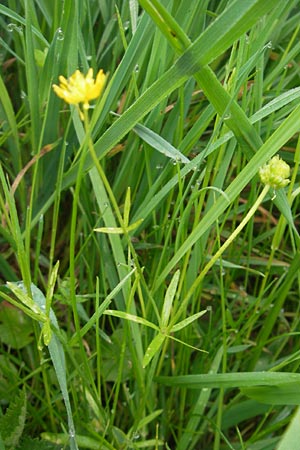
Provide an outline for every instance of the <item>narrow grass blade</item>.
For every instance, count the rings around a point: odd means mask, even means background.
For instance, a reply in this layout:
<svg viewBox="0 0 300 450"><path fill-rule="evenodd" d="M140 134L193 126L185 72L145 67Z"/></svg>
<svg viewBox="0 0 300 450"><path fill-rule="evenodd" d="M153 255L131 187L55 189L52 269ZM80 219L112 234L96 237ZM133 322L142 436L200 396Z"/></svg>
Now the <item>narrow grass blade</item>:
<svg viewBox="0 0 300 450"><path fill-rule="evenodd" d="M112 310L105 310L104 314L116 317L136 323L155 329L157 331L159 331L159 329L156 325L149 321L141 317L136 316L122 311Z"/></svg>
<svg viewBox="0 0 300 450"><path fill-rule="evenodd" d="M189 317L177 323L176 325L172 326L171 330L169 331L173 332L171 333L176 332L186 327L196 320L203 316L203 315L208 311L204 310Z"/></svg>
<svg viewBox="0 0 300 450"><path fill-rule="evenodd" d="M187 158L178 150L167 141L157 134L148 128L142 125L138 124L132 129L138 136L152 147L169 158L177 162L188 163L191 161Z"/></svg>
<svg viewBox="0 0 300 450"><path fill-rule="evenodd" d="M107 130L95 144L95 150L99 158L103 158L114 145L115 145L149 112L172 92L180 86L191 76L208 64L228 48L240 35L246 31L264 14L274 6L274 1L253 0L242 4L238 1L233 2L227 10L192 44L175 63L172 67L168 70L148 89L143 93L131 107L127 109L123 115ZM78 167L76 164L66 175L63 184L64 188L74 183ZM85 163L85 171L92 167L92 159L88 156ZM228 23L232 24L228 28Z"/></svg>
<svg viewBox="0 0 300 450"><path fill-rule="evenodd" d="M280 372L243 372L237 373L204 374L193 375L173 376L174 377L162 376L156 377L156 382L172 386L184 387L191 389L200 389L205 387L212 388L233 388L237 387L239 388L257 386L270 386L293 385L300 382L300 374L296 373Z"/></svg>
<svg viewBox="0 0 300 450"><path fill-rule="evenodd" d="M298 106L262 146L245 167L238 175L230 185L225 192L231 203L244 188L256 175L260 167L268 161L300 128L300 106ZM195 244L199 239L210 227L225 210L229 204L222 195L214 204L214 208L210 210L200 222L182 245L158 278L155 285L155 289L163 282L170 271L188 250L191 246Z"/></svg>
<svg viewBox="0 0 300 450"><path fill-rule="evenodd" d="M196 401L192 411L191 411L189 419L184 431L177 445L177 450L186 450L189 448L193 448L191 441L192 437L199 426L200 421L209 400L211 393L211 389L202 389ZM210 373L214 374L218 372L221 362L223 354L223 348L221 347L218 351L212 362L210 369Z"/></svg>
<svg viewBox="0 0 300 450"><path fill-rule="evenodd" d="M174 275L166 292L166 293L162 310L161 317L161 328L165 328L168 324L172 306L176 293L180 275L180 271L178 270L177 270Z"/></svg>
<svg viewBox="0 0 300 450"><path fill-rule="evenodd" d="M11 101L4 83L2 78L0 75L0 102L2 106L4 114L4 117L2 117L3 123L7 122L8 123L13 143L13 145L8 145L11 153L11 158L14 169L16 174L20 172L21 168L21 164L19 138L17 125L13 107ZM5 125L3 125L4 130L6 131Z"/></svg>
<svg viewBox="0 0 300 450"><path fill-rule="evenodd" d="M160 332L154 338L149 345L145 352L142 365L144 369L145 368L146 368L151 361L155 355L160 349L164 342L166 338L166 335Z"/></svg>
<svg viewBox="0 0 300 450"><path fill-rule="evenodd" d="M85 325L81 328L80 333L80 337L83 338L84 336L95 324L108 307L112 300L116 295L122 288L123 286L128 280L132 276L136 269L135 268L131 271L130 271L110 293L107 297L102 303ZM72 346L75 343L78 338L77 334L75 334L68 343Z"/></svg>
<svg viewBox="0 0 300 450"><path fill-rule="evenodd" d="M2 14L7 17L25 26L26 24L26 20L12 9L9 8L3 5L0 5L0 14ZM42 33L33 26L32 25L31 30L41 41L44 45L49 46L49 44Z"/></svg>

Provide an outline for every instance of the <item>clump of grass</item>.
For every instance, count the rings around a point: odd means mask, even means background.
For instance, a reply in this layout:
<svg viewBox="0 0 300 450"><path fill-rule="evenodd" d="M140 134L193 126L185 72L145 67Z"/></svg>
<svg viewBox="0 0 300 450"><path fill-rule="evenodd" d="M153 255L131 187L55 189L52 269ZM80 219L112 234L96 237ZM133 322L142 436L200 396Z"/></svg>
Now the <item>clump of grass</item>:
<svg viewBox="0 0 300 450"><path fill-rule="evenodd" d="M273 0L184 2L132 1L27 1L19 3L9 0L0 5L1 70L0 75L1 170L0 340L2 353L0 359L0 448L91 449L163 448L185 450L200 449L296 449L299 396L299 232L299 71L300 49L298 41L300 12L298 2ZM72 73L91 74L102 69L107 78L103 94L80 101L85 107L58 99L52 87L65 77L63 89ZM268 161L284 161L292 169L289 178L285 164L271 181L265 178Z"/></svg>

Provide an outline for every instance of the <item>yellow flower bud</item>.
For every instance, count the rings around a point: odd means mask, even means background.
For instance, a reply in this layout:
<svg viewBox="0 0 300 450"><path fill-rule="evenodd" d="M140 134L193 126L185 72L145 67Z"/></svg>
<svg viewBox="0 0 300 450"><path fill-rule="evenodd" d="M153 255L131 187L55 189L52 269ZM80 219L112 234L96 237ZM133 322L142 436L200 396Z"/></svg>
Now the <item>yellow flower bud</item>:
<svg viewBox="0 0 300 450"><path fill-rule="evenodd" d="M259 169L259 175L262 182L266 185L268 185L274 189L278 189L287 186L291 180L288 179L290 175L290 166L277 155L276 155L267 163Z"/></svg>

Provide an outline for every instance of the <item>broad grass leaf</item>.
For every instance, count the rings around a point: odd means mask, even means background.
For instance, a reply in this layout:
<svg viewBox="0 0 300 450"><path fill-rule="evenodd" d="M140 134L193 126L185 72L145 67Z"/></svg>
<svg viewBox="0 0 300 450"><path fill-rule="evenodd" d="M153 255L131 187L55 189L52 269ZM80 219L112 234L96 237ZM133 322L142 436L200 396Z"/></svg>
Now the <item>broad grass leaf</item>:
<svg viewBox="0 0 300 450"><path fill-rule="evenodd" d="M293 390L295 385L300 383L300 374L296 373L282 372L234 372L230 373L186 375L169 377L170 376L158 376L155 381L172 386L183 386L192 389L199 389L207 387L210 388L247 388L259 386L267 386L292 385Z"/></svg>
<svg viewBox="0 0 300 450"><path fill-rule="evenodd" d="M273 405L300 405L300 397L299 382L295 383L288 383L279 385L269 386L261 386L245 388L241 389L242 394L257 401L261 403Z"/></svg>
<svg viewBox="0 0 300 450"><path fill-rule="evenodd" d="M299 425L300 421L300 409L299 407L296 411L296 412L287 429L281 438L280 442L277 448L277 450L284 450L299 449L300 435L300 429Z"/></svg>

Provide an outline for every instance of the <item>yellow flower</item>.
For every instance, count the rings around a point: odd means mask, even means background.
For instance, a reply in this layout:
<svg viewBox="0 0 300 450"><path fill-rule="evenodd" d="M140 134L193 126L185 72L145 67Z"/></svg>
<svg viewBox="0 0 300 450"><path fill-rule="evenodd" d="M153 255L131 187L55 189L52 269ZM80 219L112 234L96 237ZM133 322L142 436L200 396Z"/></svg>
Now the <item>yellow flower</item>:
<svg viewBox="0 0 300 450"><path fill-rule="evenodd" d="M91 67L85 77L78 69L67 79L62 76L59 77L60 85L53 84L53 88L58 97L62 98L66 103L78 105L79 103L83 103L83 108L88 110L90 100L95 99L100 96L104 88L106 80L106 76L103 71L104 70L99 70L95 81L93 75L93 70Z"/></svg>
<svg viewBox="0 0 300 450"><path fill-rule="evenodd" d="M288 178L290 175L290 166L277 155L276 155L266 164L259 169L259 173L261 181L265 184L275 189L281 188L287 186L290 181Z"/></svg>

